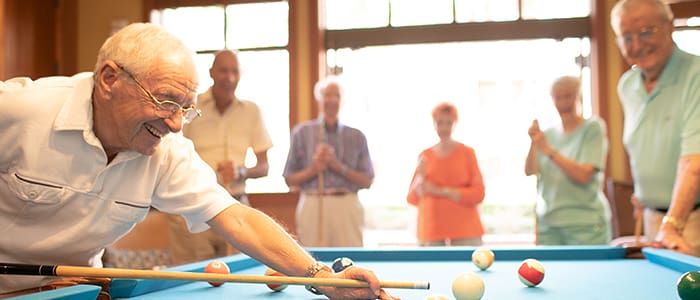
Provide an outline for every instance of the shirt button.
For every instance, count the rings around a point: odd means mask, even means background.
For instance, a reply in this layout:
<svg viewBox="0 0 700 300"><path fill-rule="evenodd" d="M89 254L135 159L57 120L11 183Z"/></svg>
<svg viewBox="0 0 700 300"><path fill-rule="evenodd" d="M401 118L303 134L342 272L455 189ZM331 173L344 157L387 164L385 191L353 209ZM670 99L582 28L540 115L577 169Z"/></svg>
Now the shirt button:
<svg viewBox="0 0 700 300"><path fill-rule="evenodd" d="M38 192L34 191L29 191L27 195L29 199L36 199L38 195Z"/></svg>

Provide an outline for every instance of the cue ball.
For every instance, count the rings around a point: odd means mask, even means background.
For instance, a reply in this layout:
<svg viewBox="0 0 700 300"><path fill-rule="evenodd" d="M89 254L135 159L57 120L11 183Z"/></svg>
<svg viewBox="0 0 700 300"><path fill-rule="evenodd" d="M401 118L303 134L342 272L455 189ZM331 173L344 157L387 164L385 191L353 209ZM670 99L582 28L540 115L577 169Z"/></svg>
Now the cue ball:
<svg viewBox="0 0 700 300"><path fill-rule="evenodd" d="M354 263L350 258L346 257L341 257L335 259L332 265L332 268L334 272L338 273L354 265Z"/></svg>
<svg viewBox="0 0 700 300"><path fill-rule="evenodd" d="M677 283L677 290L679 297L683 300L696 299L700 299L700 271L690 271L683 274L679 279Z"/></svg>
<svg viewBox="0 0 700 300"><path fill-rule="evenodd" d="M451 300L451 298L445 295L441 294L433 294L428 296L423 300Z"/></svg>
<svg viewBox="0 0 700 300"><path fill-rule="evenodd" d="M477 248L472 254L472 262L481 270L485 270L489 268L492 264L494 260L495 256L493 252L489 249L485 248Z"/></svg>
<svg viewBox="0 0 700 300"><path fill-rule="evenodd" d="M267 286L269 288L273 291L278 292L284 290L288 286L284 284L278 284L268 283ZM268 276L286 276L286 275L280 272L268 267L267 269L266 267L265 275Z"/></svg>
<svg viewBox="0 0 700 300"><path fill-rule="evenodd" d="M480 300L484 293L485 288L483 280L476 274L472 272L466 272L458 275L454 280L452 284L452 290L453 294L457 300Z"/></svg>
<svg viewBox="0 0 700 300"><path fill-rule="evenodd" d="M206 273L231 274L230 273L229 267L224 263L219 261L213 261L209 263L208 263L204 270L205 274ZM222 282L209 282L209 284L215 287L219 287L224 283Z"/></svg>
<svg viewBox="0 0 700 300"><path fill-rule="evenodd" d="M535 259L530 258L523 261L518 269L518 273L520 281L528 287L532 287L536 286L541 283L544 278L545 273L543 265L539 261Z"/></svg>

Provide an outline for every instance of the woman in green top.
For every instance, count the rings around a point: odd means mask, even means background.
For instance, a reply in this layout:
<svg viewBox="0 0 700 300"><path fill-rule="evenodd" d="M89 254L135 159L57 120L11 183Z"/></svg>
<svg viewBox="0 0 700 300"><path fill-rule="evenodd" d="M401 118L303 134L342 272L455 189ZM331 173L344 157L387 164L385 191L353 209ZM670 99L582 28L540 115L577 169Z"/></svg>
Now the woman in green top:
<svg viewBox="0 0 700 300"><path fill-rule="evenodd" d="M561 119L561 125L541 131L536 119L527 132L531 138L531 146L526 160L525 169L526 175L537 175L538 199L536 208L538 245L584 245L607 244L611 239L610 210L609 203L602 190L602 185L608 147L605 122L595 116L585 120L581 113L581 85L578 77L564 76L555 80L551 87L551 96Z"/></svg>

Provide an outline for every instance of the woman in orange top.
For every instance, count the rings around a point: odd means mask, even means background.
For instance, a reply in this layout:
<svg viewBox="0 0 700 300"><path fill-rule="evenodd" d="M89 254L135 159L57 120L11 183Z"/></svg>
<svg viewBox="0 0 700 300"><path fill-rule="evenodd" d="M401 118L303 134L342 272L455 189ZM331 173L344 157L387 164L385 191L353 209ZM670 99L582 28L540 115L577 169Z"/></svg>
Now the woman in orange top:
<svg viewBox="0 0 700 300"><path fill-rule="evenodd" d="M434 108L432 114L435 129L440 140L437 144L421 152L418 165L414 174L407 199L408 203L418 207L418 222L417 235L420 246L468 245L472 246L481 245L484 231L477 206L483 201L485 194L485 189L475 153L473 149L452 139L452 133L458 119L457 108L449 103L441 103Z"/></svg>

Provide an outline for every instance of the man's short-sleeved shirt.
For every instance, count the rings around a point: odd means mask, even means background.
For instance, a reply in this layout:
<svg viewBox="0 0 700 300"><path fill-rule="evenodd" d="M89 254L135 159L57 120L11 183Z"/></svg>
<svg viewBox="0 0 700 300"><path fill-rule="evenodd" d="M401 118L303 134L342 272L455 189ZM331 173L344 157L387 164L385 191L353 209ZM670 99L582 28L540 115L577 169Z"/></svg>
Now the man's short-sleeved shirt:
<svg viewBox="0 0 700 300"><path fill-rule="evenodd" d="M325 143L333 148L337 159L349 168L357 172L362 172L371 178L375 176L366 138L360 130L343 124L339 122L335 130L328 129L324 126L323 116L319 118L302 123L296 126L292 132L290 148L284 170L283 175L287 176L300 171L312 164L315 150L319 143ZM340 189L357 192L360 188L339 174L326 170L324 174L324 188L329 189ZM318 190L318 176L314 178L303 183L301 187L302 190Z"/></svg>
<svg viewBox="0 0 700 300"><path fill-rule="evenodd" d="M653 90L649 94L645 88L641 71L636 66L624 73L618 84L618 91L624 112L624 127L623 142L629 154L631 171L635 182L635 193L644 205L656 208L668 208L671 202L679 158L684 155L700 153L700 89L700 57L682 51L676 47L669 61L665 67Z"/></svg>
<svg viewBox="0 0 700 300"><path fill-rule="evenodd" d="M219 161L231 160L238 165L245 165L246 152L250 147L254 153L263 152L269 150L273 144L264 123L259 107L253 102L242 100L237 100L233 103L221 114L218 110L210 89L198 97L197 107L202 110L202 116L191 123L184 126L183 131L184 135L193 141L196 150L203 160L215 170ZM245 182L233 182L230 187L234 193L245 193Z"/></svg>
<svg viewBox="0 0 700 300"><path fill-rule="evenodd" d="M169 134L164 137L153 155L148 156L133 152L121 152L108 164L105 152L93 129L92 101L93 81L91 73L83 73L70 77L51 77L38 79L18 78L0 82L0 148L0 261L39 264L61 264L87 266L101 266L101 255L104 247L124 235L146 216L151 206L168 213L183 214L194 231L208 229L206 222L236 201L216 183L215 174L197 155L190 141L179 134ZM39 285L41 278L20 276L0 276L0 291L14 290Z"/></svg>

